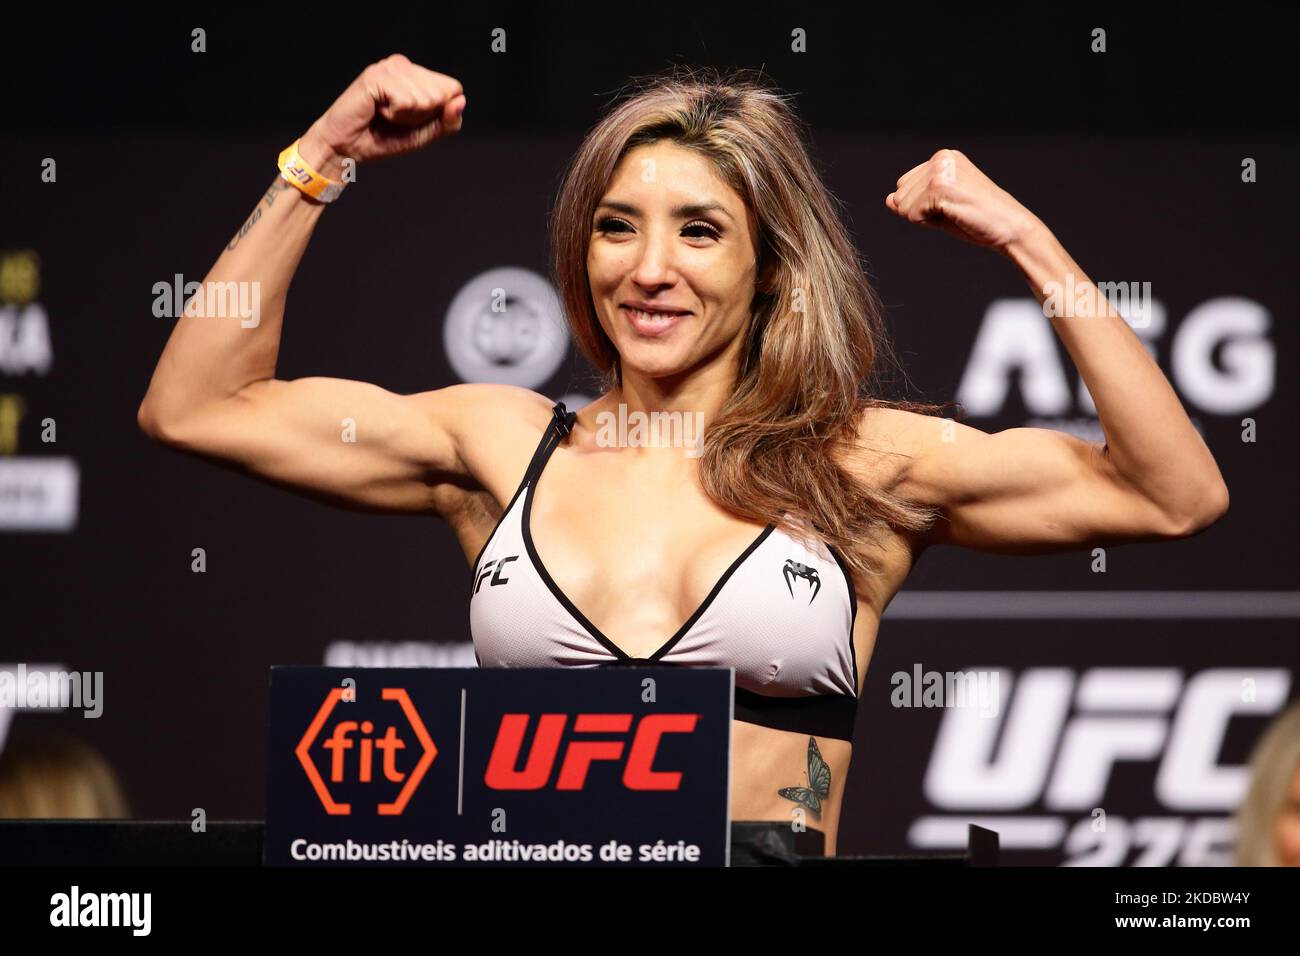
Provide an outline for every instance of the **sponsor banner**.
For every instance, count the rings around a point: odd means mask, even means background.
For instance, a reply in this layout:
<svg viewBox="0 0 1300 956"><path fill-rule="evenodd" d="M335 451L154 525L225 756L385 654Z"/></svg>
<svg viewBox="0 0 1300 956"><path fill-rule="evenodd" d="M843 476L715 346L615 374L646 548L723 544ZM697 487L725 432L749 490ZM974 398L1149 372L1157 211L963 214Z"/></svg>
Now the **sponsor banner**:
<svg viewBox="0 0 1300 956"><path fill-rule="evenodd" d="M1208 621L1149 622L1137 640L1130 624L1103 636L1095 622L1004 623L965 622L961 640L921 624L907 623L896 641L880 643L866 684L848 789L858 796L844 808L840 840L890 853L944 853L962 850L971 822L998 832L1003 864L1091 866L1220 866L1234 863L1238 813L1252 780L1251 755L1264 730L1293 702L1300 682L1300 654L1293 620L1266 620L1251 627ZM1225 663L1225 634L1231 633L1231 663ZM871 772L882 765L892 768L887 776Z"/></svg>
<svg viewBox="0 0 1300 956"><path fill-rule="evenodd" d="M732 675L727 669L630 668L570 670L275 667L271 674L271 719L264 861L269 865L708 865L725 865L729 844L729 775Z"/></svg>

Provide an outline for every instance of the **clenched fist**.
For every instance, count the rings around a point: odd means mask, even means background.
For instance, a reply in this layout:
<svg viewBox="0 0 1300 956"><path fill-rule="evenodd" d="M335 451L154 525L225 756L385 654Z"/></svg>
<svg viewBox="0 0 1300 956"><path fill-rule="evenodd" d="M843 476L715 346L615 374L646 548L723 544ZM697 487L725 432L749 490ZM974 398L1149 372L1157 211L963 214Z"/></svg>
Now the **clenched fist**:
<svg viewBox="0 0 1300 956"><path fill-rule="evenodd" d="M911 222L940 228L969 242L1003 252L1012 244L1024 238L1038 222L1037 218L1011 195L1000 188L959 151L944 149L898 178L896 191L886 197L886 206Z"/></svg>
<svg viewBox="0 0 1300 956"><path fill-rule="evenodd" d="M394 54L367 67L302 138L299 149L304 159L325 176L338 178L348 157L359 163L413 152L440 138L459 131L466 102L461 82L413 63L402 54Z"/></svg>

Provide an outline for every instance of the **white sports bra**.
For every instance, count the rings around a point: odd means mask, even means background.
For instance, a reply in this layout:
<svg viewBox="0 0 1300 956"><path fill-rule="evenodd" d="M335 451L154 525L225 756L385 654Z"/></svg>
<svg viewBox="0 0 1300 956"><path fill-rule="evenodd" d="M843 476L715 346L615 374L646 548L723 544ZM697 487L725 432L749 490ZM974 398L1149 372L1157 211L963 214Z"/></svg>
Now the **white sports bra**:
<svg viewBox="0 0 1300 956"><path fill-rule="evenodd" d="M714 666L735 668L735 719L775 728L851 740L857 705L856 657L852 637L857 605L848 569L840 555L819 540L813 549L770 523L724 573L698 608L665 643L645 659L629 657L592 624L559 588L540 559L529 530L534 485L555 447L566 439L577 416L558 403L523 480L474 562L470 609L471 632L479 665L517 667L644 665Z"/></svg>

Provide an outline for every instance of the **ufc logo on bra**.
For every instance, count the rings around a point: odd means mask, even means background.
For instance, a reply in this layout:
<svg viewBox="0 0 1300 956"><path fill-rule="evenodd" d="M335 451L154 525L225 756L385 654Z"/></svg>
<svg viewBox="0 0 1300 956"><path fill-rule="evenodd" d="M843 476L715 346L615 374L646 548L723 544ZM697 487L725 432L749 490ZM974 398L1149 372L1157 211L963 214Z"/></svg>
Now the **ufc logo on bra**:
<svg viewBox="0 0 1300 956"><path fill-rule="evenodd" d="M518 554L497 559L490 560L484 564L476 579L474 593L477 594L485 579L491 576L490 587L508 583L509 578L503 577L502 573L508 563L518 560Z"/></svg>

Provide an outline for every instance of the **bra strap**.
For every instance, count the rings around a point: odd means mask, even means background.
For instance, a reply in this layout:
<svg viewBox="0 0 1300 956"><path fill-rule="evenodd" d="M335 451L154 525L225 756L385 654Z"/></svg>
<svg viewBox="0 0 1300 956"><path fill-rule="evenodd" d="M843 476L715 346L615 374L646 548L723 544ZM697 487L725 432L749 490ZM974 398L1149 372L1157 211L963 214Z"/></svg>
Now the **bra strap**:
<svg viewBox="0 0 1300 956"><path fill-rule="evenodd" d="M568 412L563 402L557 402L553 408L553 423L560 433L561 437L567 437L571 432L577 416L576 412Z"/></svg>
<svg viewBox="0 0 1300 956"><path fill-rule="evenodd" d="M563 402L557 402L553 408L553 416L544 433L527 470L523 484L526 485L533 482L544 466L555 446L562 442L571 432L577 416L575 412L568 412Z"/></svg>

